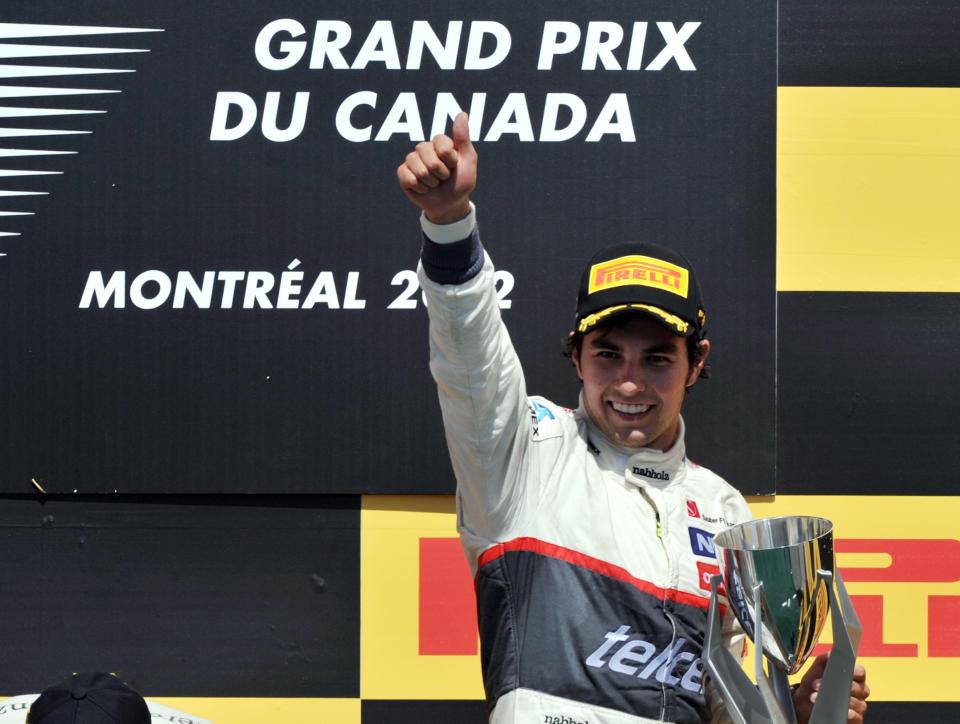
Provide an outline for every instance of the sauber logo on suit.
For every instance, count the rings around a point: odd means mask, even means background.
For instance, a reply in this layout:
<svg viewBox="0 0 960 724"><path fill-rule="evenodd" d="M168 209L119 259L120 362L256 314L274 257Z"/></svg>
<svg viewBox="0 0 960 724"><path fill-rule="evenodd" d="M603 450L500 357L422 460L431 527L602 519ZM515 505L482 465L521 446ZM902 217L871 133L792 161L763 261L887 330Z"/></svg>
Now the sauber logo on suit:
<svg viewBox="0 0 960 724"><path fill-rule="evenodd" d="M724 516L720 515L713 516L701 513L698 503L694 500L688 499L686 502L687 515L692 518L701 519L707 523L718 524L725 526L730 526L731 524Z"/></svg>

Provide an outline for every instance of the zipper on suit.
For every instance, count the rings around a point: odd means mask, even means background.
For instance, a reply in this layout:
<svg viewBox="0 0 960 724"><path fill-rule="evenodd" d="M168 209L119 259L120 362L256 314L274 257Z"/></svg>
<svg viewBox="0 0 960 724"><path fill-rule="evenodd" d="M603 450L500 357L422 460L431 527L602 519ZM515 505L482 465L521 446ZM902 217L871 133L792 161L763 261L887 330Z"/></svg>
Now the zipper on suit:
<svg viewBox="0 0 960 724"><path fill-rule="evenodd" d="M656 504L644 488L640 487L638 490L654 511L655 516L656 534L661 546L666 564L665 585L661 600L664 614L671 625L671 638L668 646L672 649L677 637L677 629L676 620L668 609L668 592L671 581L672 565L670 555L664 539L664 531L659 510ZM665 721L666 709L667 688L665 682L660 682L661 692L661 700L660 721Z"/></svg>

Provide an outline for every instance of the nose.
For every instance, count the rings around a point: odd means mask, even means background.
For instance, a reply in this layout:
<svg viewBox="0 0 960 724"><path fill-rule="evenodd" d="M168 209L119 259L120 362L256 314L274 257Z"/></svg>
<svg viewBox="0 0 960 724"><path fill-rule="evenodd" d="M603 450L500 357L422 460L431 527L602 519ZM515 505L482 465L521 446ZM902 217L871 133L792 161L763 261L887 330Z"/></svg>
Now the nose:
<svg viewBox="0 0 960 724"><path fill-rule="evenodd" d="M617 384L618 391L622 394L627 395L633 395L641 393L646 390L646 383L644 374L640 365L629 364L624 366Z"/></svg>
<svg viewBox="0 0 960 724"><path fill-rule="evenodd" d="M645 391L646 387L643 383L632 379L623 379L618 385L618 391L622 394L629 396L635 395Z"/></svg>

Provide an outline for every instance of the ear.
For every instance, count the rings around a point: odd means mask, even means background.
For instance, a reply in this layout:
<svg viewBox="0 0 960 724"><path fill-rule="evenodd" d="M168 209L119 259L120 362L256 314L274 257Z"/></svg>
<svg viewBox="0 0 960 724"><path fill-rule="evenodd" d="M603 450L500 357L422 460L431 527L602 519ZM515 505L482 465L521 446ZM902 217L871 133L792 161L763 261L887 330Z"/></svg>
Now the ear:
<svg viewBox="0 0 960 724"><path fill-rule="evenodd" d="M704 339L699 342L699 347L701 354L694 365L692 365L687 377L685 386L690 389L697 381L709 355L711 346L709 340Z"/></svg>
<svg viewBox="0 0 960 724"><path fill-rule="evenodd" d="M575 368L577 373L578 378L582 383L583 379L580 363L580 352L575 346L571 351L571 360Z"/></svg>

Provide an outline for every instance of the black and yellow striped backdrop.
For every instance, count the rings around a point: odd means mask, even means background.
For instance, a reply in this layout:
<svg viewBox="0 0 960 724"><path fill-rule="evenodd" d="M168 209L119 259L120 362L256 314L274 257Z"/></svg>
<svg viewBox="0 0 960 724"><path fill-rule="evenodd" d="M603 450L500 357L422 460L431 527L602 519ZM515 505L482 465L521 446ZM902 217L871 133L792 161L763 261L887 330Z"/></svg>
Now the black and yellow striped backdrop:
<svg viewBox="0 0 960 724"><path fill-rule="evenodd" d="M777 498L750 501L758 515L803 512L827 515L838 522L840 562L865 623L863 654L873 688L870 722L960 722L960 496L960 437L953 426L960 417L960 337L953 328L960 313L960 218L956 171L960 154L960 6L953 1L847 0L843 2L780 0L779 25L777 312ZM440 496L255 496L2 497L0 527L5 575L0 592L4 667L0 685L8 695L35 690L71 669L101 668L104 660L145 694L223 724L318 721L372 724L484 720L466 569L457 550L450 497Z"/></svg>

